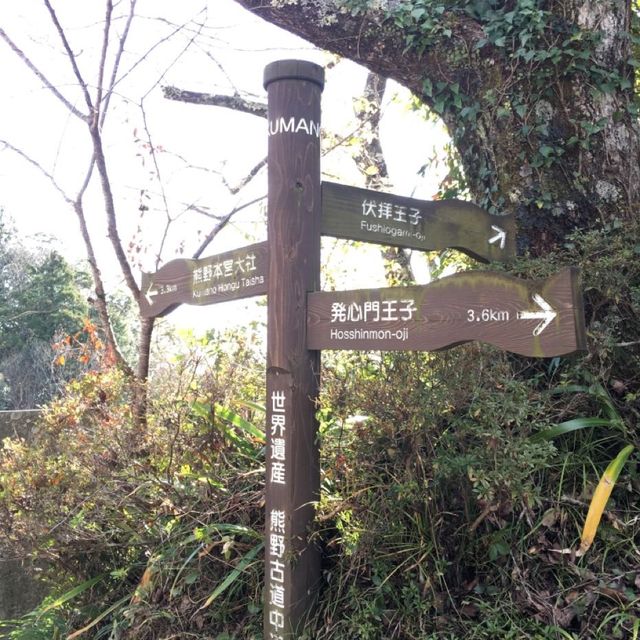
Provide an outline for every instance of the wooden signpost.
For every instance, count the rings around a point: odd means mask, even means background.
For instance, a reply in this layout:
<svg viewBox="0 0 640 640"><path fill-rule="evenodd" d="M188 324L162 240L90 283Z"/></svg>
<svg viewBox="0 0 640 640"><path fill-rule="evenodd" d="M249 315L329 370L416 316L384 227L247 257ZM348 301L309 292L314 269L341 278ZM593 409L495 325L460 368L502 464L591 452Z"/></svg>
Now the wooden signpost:
<svg viewBox="0 0 640 640"><path fill-rule="evenodd" d="M141 286L142 296L141 312L144 317L164 316L180 304L205 305L258 295L267 294L268 272L268 242L262 242L199 260L177 259L170 262L153 274L143 273Z"/></svg>
<svg viewBox="0 0 640 640"><path fill-rule="evenodd" d="M318 425L315 417L320 362L319 351L308 351L306 331L306 295L320 288L320 99L324 84L324 68L308 62L280 61L266 66L263 82L268 94L268 205L269 271L267 345L267 425L264 638L271 640L294 639L301 633L316 596L321 576L319 551L309 540L320 487L319 450L316 438Z"/></svg>
<svg viewBox="0 0 640 640"><path fill-rule="evenodd" d="M266 66L263 81L268 94L268 241L199 260L174 260L153 274L143 274L141 312L146 317L165 315L179 304L208 304L267 293L268 299L266 398L267 411L264 629L264 640L294 640L302 634L314 604L321 576L319 551L309 539L320 488L319 456L316 416L321 349L404 350L440 350L473 340L530 357L552 357L586 349L585 327L577 269L569 268L543 281L528 282L499 273L468 271L426 285L340 292L320 292L320 234L428 251L454 247L481 261L506 261L515 255L515 225L512 216L492 216L475 205L459 201L428 202L320 181L320 99L324 84L323 67L304 61L284 60Z"/></svg>
<svg viewBox="0 0 640 640"><path fill-rule="evenodd" d="M531 357L547 357L571 353L585 348L584 321L577 269L569 268L542 282L528 282L498 273L472 271L455 274L427 285L368 290L312 293L308 297L308 347L314 349L411 350L434 351L475 340L491 344L505 350Z"/></svg>
<svg viewBox="0 0 640 640"><path fill-rule="evenodd" d="M322 182L322 234L334 237L429 251L455 248L482 262L497 261L506 261L515 257L516 249L514 215L494 216L472 203L456 200L424 201L328 182Z"/></svg>

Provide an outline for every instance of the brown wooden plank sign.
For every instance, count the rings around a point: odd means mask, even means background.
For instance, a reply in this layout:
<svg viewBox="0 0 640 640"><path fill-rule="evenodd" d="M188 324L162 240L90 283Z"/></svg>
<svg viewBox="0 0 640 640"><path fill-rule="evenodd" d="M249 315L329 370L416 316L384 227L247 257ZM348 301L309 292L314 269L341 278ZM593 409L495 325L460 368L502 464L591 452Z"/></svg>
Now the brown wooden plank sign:
<svg viewBox="0 0 640 640"><path fill-rule="evenodd" d="M425 201L327 182L322 182L322 233L329 236L428 251L455 248L480 261L508 261L516 255L516 229L513 215L495 216L471 203L458 200Z"/></svg>
<svg viewBox="0 0 640 640"><path fill-rule="evenodd" d="M143 273L141 287L142 295L141 312L144 317L164 316L180 304L205 305L258 295L266 294L268 283L268 242L262 242L231 251L197 260L185 259L176 259L166 264L153 274Z"/></svg>
<svg viewBox="0 0 640 640"><path fill-rule="evenodd" d="M444 278L429 285L355 291L311 293L308 297L308 344L311 349L409 350L440 350L470 341L481 341L518 354L535 357L546 357L562 355L586 349L586 342L582 302L578 284L578 269L567 268L547 280L536 282L520 280L504 274L469 271Z"/></svg>

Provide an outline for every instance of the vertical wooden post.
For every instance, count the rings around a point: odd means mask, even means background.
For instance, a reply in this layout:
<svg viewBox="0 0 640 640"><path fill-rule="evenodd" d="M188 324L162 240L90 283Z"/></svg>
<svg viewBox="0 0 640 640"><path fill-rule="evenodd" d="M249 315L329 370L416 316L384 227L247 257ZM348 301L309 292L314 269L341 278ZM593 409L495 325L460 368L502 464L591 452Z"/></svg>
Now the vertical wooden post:
<svg viewBox="0 0 640 640"><path fill-rule="evenodd" d="M293 640L301 633L313 605L320 576L320 551L307 539L314 514L314 504L319 498L319 456L315 415L319 370L319 352L309 352L306 347L306 294L319 289L320 259L320 100L324 82L324 68L305 61L285 60L269 64L264 71L264 85L268 94L268 225L269 261L267 353L267 415L265 569L264 640Z"/></svg>

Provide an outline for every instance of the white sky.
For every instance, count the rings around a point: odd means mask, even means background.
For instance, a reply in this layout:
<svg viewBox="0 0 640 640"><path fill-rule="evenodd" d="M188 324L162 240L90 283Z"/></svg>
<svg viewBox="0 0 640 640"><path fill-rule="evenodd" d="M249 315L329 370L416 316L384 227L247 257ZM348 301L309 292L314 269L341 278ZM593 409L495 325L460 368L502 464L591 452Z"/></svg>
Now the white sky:
<svg viewBox="0 0 640 640"><path fill-rule="evenodd" d="M139 267L153 272L166 216L164 198L170 215L177 218L164 245L162 261L189 256L199 244L199 233L207 232L212 221L190 213L178 216L192 203L219 215L266 192L266 171L239 195L231 196L214 172L190 169L180 157L195 166L223 172L229 184L234 184L266 155L266 123L263 119L218 108L190 105L163 99L161 85L174 85L184 89L229 94L236 90L263 100L262 76L265 65L274 59L301 58L324 65L336 59L251 15L229 0L169 0L138 0L139 21L134 22L121 70L133 69L118 86L104 130L107 159L116 199L121 238L126 249L130 243ZM39 162L72 197L83 181L90 152L84 124L72 115L8 48L0 41L0 136ZM9 150L0 151L0 205L14 218L22 234L44 233L58 238L59 246L71 261L85 256L76 216L44 177ZM400 100L391 100L398 87L387 93L388 106L382 124L383 143L395 193L430 199L441 175L422 180L415 173L446 139L443 133L406 108L407 93L400 91ZM68 100L82 110L86 107L41 0L0 3L0 25ZM103 3L93 0L59 0L53 3L66 30L82 72L90 83L95 75L102 31ZM354 126L352 99L362 91L367 71L344 60L328 71L323 100L323 130L344 135ZM339 289L383 285L379 248L362 246L350 252L350 261L340 260L343 270L334 269ZM178 323L198 326L236 324L239 312L245 319L255 312L255 302L242 301L207 307L182 307L169 317ZM206 256L266 238L263 210L257 205L246 209L205 252ZM94 187L88 196L86 207L108 288L122 285L107 237L102 202ZM362 184L346 150L333 153L323 159L323 171L346 184ZM154 178L139 105L142 100L154 144L164 150L158 153L162 178L162 191ZM192 21L205 23L200 36L188 47L194 33L193 25L168 38L177 26ZM343 244L325 239L326 255L340 255ZM140 191L146 190L150 210L140 219Z"/></svg>

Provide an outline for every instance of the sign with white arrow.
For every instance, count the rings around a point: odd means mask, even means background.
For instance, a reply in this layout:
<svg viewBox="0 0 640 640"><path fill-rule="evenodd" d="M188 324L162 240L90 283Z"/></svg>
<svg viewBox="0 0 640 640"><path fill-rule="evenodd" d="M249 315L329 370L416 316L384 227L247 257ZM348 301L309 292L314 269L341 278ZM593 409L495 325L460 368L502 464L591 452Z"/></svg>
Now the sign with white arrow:
<svg viewBox="0 0 640 640"><path fill-rule="evenodd" d="M518 354L535 357L548 357L562 355L586 349L585 330L578 269L568 268L543 281L525 281L504 274L474 271L459 273L427 285L369 290L313 293L308 294L307 324L307 344L310 349L402 350L442 350L468 341L481 341Z"/></svg>
<svg viewBox="0 0 640 640"><path fill-rule="evenodd" d="M471 203L458 200L426 201L323 181L321 233L328 236L428 251L455 248L480 261L507 261L513 258L516 252L516 229L513 215L495 216Z"/></svg>
<svg viewBox="0 0 640 640"><path fill-rule="evenodd" d="M141 312L144 317L164 316L180 304L205 305L267 293L268 247L266 241L235 250L197 260L187 259L176 259L166 264L153 274L143 273L141 288Z"/></svg>
<svg viewBox="0 0 640 640"><path fill-rule="evenodd" d="M538 311L518 311L517 318L521 320L526 320L533 319L540 320L540 323L536 326L532 332L534 336L539 336L556 317L557 313L545 299L540 294L534 294L532 297L534 302L536 303L540 310Z"/></svg>

